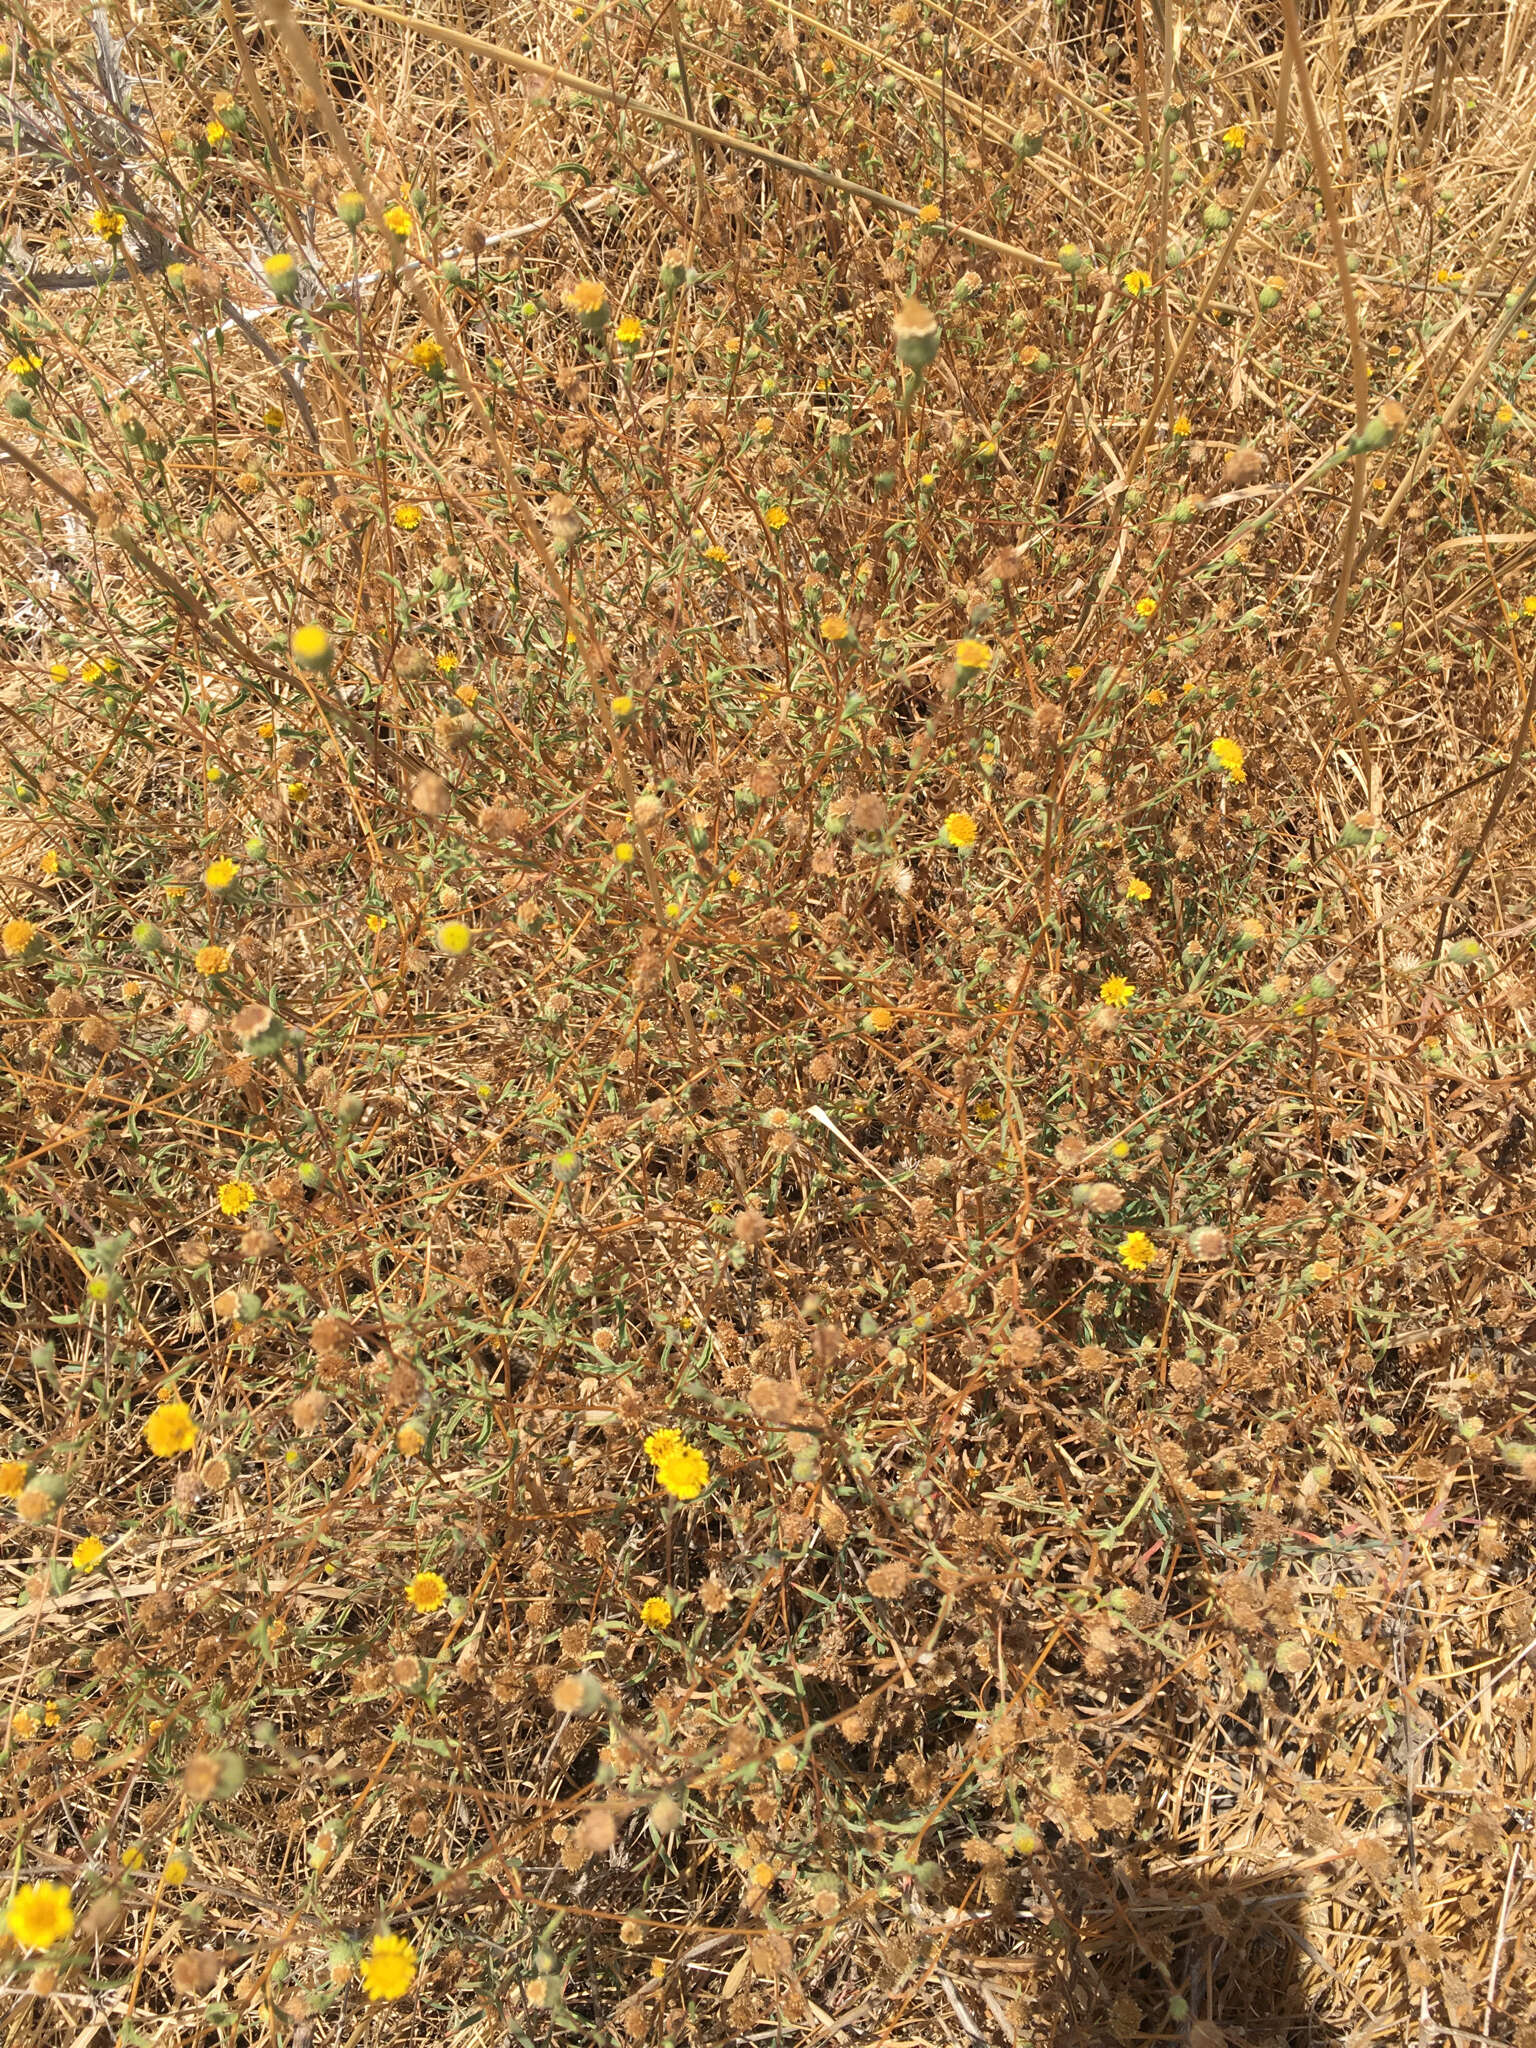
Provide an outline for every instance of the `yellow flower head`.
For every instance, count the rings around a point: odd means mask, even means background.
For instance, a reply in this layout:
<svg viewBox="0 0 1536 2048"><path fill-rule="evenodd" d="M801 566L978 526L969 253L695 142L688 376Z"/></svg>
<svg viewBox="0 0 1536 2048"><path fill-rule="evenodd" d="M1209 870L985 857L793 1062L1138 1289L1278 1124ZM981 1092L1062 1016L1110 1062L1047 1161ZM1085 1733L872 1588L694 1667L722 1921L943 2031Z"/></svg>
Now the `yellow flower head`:
<svg viewBox="0 0 1536 2048"><path fill-rule="evenodd" d="M237 1219L247 1213L255 1201L255 1190L248 1181L236 1180L221 1184L218 1190L218 1202L223 1215Z"/></svg>
<svg viewBox="0 0 1536 2048"><path fill-rule="evenodd" d="M1129 1008L1135 993L1135 985L1122 976L1114 975L1105 980L1100 986L1099 992L1100 1000L1109 1007L1120 1009Z"/></svg>
<svg viewBox="0 0 1536 2048"><path fill-rule="evenodd" d="M16 1499L25 1488L29 1467L24 1461L7 1460L0 1463L0 1498Z"/></svg>
<svg viewBox="0 0 1536 2048"><path fill-rule="evenodd" d="M430 375L441 374L445 365L444 352L435 337L427 336L416 342L410 350L410 358L415 367Z"/></svg>
<svg viewBox="0 0 1536 2048"><path fill-rule="evenodd" d="M645 1601L641 1610L641 1621L648 1627L660 1630L669 1627L673 1619L673 1609L670 1602L663 1596L652 1596Z"/></svg>
<svg viewBox="0 0 1536 2048"><path fill-rule="evenodd" d="M173 1855L167 1861L163 1869L164 1884L168 1887L175 1887L185 1883L189 1873L189 1866L181 1856Z"/></svg>
<svg viewBox="0 0 1536 2048"><path fill-rule="evenodd" d="M1158 608L1157 600L1149 595L1144 595L1136 601L1135 608L1137 615L1144 620L1149 620L1156 615Z"/></svg>
<svg viewBox="0 0 1536 2048"><path fill-rule="evenodd" d="M426 1438L424 1433L416 1424L408 1422L400 1426L396 1434L396 1446L401 1455L408 1458L418 1456L425 1446Z"/></svg>
<svg viewBox="0 0 1536 2048"><path fill-rule="evenodd" d="M887 1006L877 1005L868 1011L863 1020L865 1029L873 1034L882 1035L892 1030L896 1021L895 1015Z"/></svg>
<svg viewBox="0 0 1536 2048"><path fill-rule="evenodd" d="M1192 424L1187 415L1181 413L1175 419L1172 425L1171 432L1177 438L1181 439L1188 438L1192 432Z"/></svg>
<svg viewBox="0 0 1536 2048"><path fill-rule="evenodd" d="M653 1466L658 1466L664 1456L684 1445L685 1441L680 1432L670 1428L664 1428L653 1432L646 1438L643 1446L645 1454Z"/></svg>
<svg viewBox="0 0 1536 2048"><path fill-rule="evenodd" d="M1226 147L1234 151L1240 151L1245 147L1247 138L1246 128L1240 122L1231 126L1223 133L1222 140Z"/></svg>
<svg viewBox="0 0 1536 2048"><path fill-rule="evenodd" d="M385 210L383 217L386 226L392 235L403 242L412 231L413 223L412 216L404 206L396 204Z"/></svg>
<svg viewBox="0 0 1536 2048"><path fill-rule="evenodd" d="M1246 781L1244 750L1239 742L1230 738L1218 737L1211 743L1210 754L1214 763L1224 770L1230 783L1240 784Z"/></svg>
<svg viewBox="0 0 1536 2048"><path fill-rule="evenodd" d="M425 1570L417 1573L406 1585L405 1594L408 1603L418 1614L425 1615L435 1612L444 1604L448 1593L447 1583L437 1572Z"/></svg>
<svg viewBox="0 0 1536 2048"><path fill-rule="evenodd" d="M69 1888L62 1884L43 1881L20 1886L13 1895L6 1914L6 1928L21 1948L44 1951L67 1939L75 1924Z"/></svg>
<svg viewBox="0 0 1536 2048"><path fill-rule="evenodd" d="M1132 877L1126 882L1125 893L1128 899L1138 902L1144 902L1150 899L1152 892L1149 884L1137 877Z"/></svg>
<svg viewBox="0 0 1536 2048"><path fill-rule="evenodd" d="M971 814L961 811L948 814L942 828L942 837L948 845L957 850L967 851L975 844L978 833L977 822Z"/></svg>
<svg viewBox="0 0 1536 2048"><path fill-rule="evenodd" d="M281 297L291 294L297 284L298 268L295 257L289 252L281 251L266 256L262 261L262 270L275 295Z"/></svg>
<svg viewBox="0 0 1536 2048"><path fill-rule="evenodd" d="M682 1439L674 1447L669 1447L655 1464L656 1477L659 1485L674 1498L685 1501L695 1499L710 1482L710 1467L704 1453Z"/></svg>
<svg viewBox="0 0 1536 2048"><path fill-rule="evenodd" d="M616 720L625 720L632 715L635 707L633 695L626 693L611 697L609 708L612 715Z"/></svg>
<svg viewBox="0 0 1536 2048"><path fill-rule="evenodd" d="M764 513L764 521L769 530L776 533L782 531L789 522L789 513L783 505L775 504L767 508Z"/></svg>
<svg viewBox="0 0 1536 2048"><path fill-rule="evenodd" d="M626 865L634 861L636 848L631 842L622 841L613 846L613 858L622 865Z"/></svg>
<svg viewBox="0 0 1536 2048"><path fill-rule="evenodd" d="M403 1936L387 1933L375 1936L360 1972L362 1985L370 2002L399 1999L409 1992L417 1975L417 1951L411 1942Z"/></svg>
<svg viewBox="0 0 1536 2048"><path fill-rule="evenodd" d="M587 279L578 281L562 294L562 305L586 322L595 322L605 314L607 300L606 289L602 281Z"/></svg>
<svg viewBox="0 0 1536 2048"><path fill-rule="evenodd" d="M143 1429L144 1439L151 1453L158 1457L169 1458L191 1449L195 1443L198 1432L187 1403L180 1401L170 1401L161 1404L149 1418Z"/></svg>
<svg viewBox="0 0 1536 2048"><path fill-rule="evenodd" d="M223 893L231 887L239 873L239 866L228 858L220 857L208 865L203 877L205 886L211 893Z"/></svg>
<svg viewBox="0 0 1536 2048"><path fill-rule="evenodd" d="M50 848L44 851L39 860L39 868L42 873L49 876L56 876L60 871L60 857L58 851Z"/></svg>
<svg viewBox="0 0 1536 2048"><path fill-rule="evenodd" d="M1536 594L1525 594L1521 600L1521 613L1527 617L1536 617Z"/></svg>
<svg viewBox="0 0 1536 2048"><path fill-rule="evenodd" d="M76 1571L83 1573L93 1570L106 1553L106 1545L97 1537L91 1535L75 1546L71 1554L71 1564Z"/></svg>
<svg viewBox="0 0 1536 2048"><path fill-rule="evenodd" d="M451 958L459 958L467 954L473 944L474 934L468 925L458 920L450 920L438 928L436 942L440 951Z"/></svg>
<svg viewBox="0 0 1536 2048"><path fill-rule="evenodd" d="M635 316L629 315L621 319L615 331L615 337L619 345L632 348L638 347L645 337L645 330L642 322Z"/></svg>
<svg viewBox="0 0 1536 2048"><path fill-rule="evenodd" d="M440 674L449 677L457 673L462 664L460 656L451 650L445 650L435 657L435 666Z"/></svg>
<svg viewBox="0 0 1536 2048"><path fill-rule="evenodd" d="M290 640L290 650L295 663L302 669L321 672L329 666L333 656L333 647L330 634L320 625L311 623L299 626L293 633Z"/></svg>
<svg viewBox="0 0 1536 2048"><path fill-rule="evenodd" d="M18 958L25 954L36 935L36 925L24 918L15 918L6 922L0 930L0 949L7 958Z"/></svg>
<svg viewBox="0 0 1536 2048"><path fill-rule="evenodd" d="M211 943L200 948L194 957L194 967L199 974L206 977L226 972L231 962L230 949L220 944Z"/></svg>
<svg viewBox="0 0 1536 2048"><path fill-rule="evenodd" d="M1132 1272L1142 1272L1153 1263L1157 1255L1156 1247L1152 1239L1144 1232L1136 1230L1124 1237L1117 1248L1117 1255L1126 1269Z"/></svg>
<svg viewBox="0 0 1536 2048"><path fill-rule="evenodd" d="M102 238L110 242L118 240L122 236L125 225L125 216L120 212L106 207L94 211L91 216L91 225L94 232Z"/></svg>
<svg viewBox="0 0 1536 2048"><path fill-rule="evenodd" d="M413 503L404 503L396 507L393 517L394 526L403 533L412 533L421 525L422 513L421 507Z"/></svg>
<svg viewBox="0 0 1536 2048"><path fill-rule="evenodd" d="M1134 268L1125 274L1122 280L1122 286L1125 293L1135 299L1151 288L1153 280L1147 272L1138 268Z"/></svg>
<svg viewBox="0 0 1536 2048"><path fill-rule="evenodd" d="M223 123L215 118L208 121L205 126L205 137L210 146L218 146L226 137L228 132Z"/></svg>
<svg viewBox="0 0 1536 2048"><path fill-rule="evenodd" d="M823 617L820 622L820 633L823 640L831 646L840 647L849 643L852 636L852 629L846 615L835 613Z"/></svg>
<svg viewBox="0 0 1536 2048"><path fill-rule="evenodd" d="M956 644L955 657L957 672L962 680L978 675L990 667L993 657L991 648L987 644L971 638L963 638Z"/></svg>

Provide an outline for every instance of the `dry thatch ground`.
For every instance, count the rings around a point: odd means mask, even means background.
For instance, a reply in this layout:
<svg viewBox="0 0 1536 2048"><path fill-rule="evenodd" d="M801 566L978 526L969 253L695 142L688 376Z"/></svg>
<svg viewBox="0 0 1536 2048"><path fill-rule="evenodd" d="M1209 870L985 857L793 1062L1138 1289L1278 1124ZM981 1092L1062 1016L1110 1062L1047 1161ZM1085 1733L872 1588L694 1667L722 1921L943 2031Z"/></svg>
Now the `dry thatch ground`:
<svg viewBox="0 0 1536 2048"><path fill-rule="evenodd" d="M11 120L0 550L0 962L4 1837L11 1872L0 2027L9 2042L957 2044L1536 2044L1532 1787L1532 873L1528 733L1535 606L1532 4L986 9L631 0L563 9L135 0L123 14L11 9L0 72Z"/></svg>

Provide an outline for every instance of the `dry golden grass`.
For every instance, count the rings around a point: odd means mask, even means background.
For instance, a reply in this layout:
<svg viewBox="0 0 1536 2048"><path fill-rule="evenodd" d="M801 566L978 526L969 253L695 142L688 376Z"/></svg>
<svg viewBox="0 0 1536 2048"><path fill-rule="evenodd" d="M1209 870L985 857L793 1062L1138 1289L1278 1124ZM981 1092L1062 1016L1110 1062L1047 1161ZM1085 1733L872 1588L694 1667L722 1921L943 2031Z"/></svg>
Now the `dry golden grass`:
<svg viewBox="0 0 1536 2048"><path fill-rule="evenodd" d="M612 0L587 11L135 0L130 16L12 11L0 71L13 128L0 517L0 1025L4 1819L10 1883L0 2036L24 2043L687 2043L1535 2047L1532 1521L1530 658L1536 613L1530 247L1536 6L977 11Z"/></svg>

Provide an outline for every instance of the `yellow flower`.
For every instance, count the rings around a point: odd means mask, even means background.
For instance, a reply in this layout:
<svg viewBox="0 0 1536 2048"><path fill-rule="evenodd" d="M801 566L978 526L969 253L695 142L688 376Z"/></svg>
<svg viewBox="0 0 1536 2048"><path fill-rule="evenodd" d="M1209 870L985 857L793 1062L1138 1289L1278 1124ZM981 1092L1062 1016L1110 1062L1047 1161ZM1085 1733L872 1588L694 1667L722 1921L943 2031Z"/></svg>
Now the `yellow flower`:
<svg viewBox="0 0 1536 2048"><path fill-rule="evenodd" d="M479 692L475 686L467 682L457 686L454 692L455 698L467 708L472 708L478 700Z"/></svg>
<svg viewBox="0 0 1536 2048"><path fill-rule="evenodd" d="M448 1593L447 1583L437 1572L425 1570L417 1573L406 1585L405 1594L408 1604L420 1615L432 1614L443 1605Z"/></svg>
<svg viewBox="0 0 1536 2048"><path fill-rule="evenodd" d="M1187 415L1181 413L1172 424L1171 432L1177 438L1188 438L1192 431L1192 425Z"/></svg>
<svg viewBox="0 0 1536 2048"><path fill-rule="evenodd" d="M1127 1270L1134 1272L1144 1271L1156 1258L1156 1245L1145 1232L1138 1230L1130 1233L1122 1240L1117 1248L1117 1255Z"/></svg>
<svg viewBox="0 0 1536 2048"><path fill-rule="evenodd" d="M396 1434L396 1446L402 1456L409 1458L418 1456L425 1446L426 1438L422 1430L416 1425L408 1422L400 1426Z"/></svg>
<svg viewBox="0 0 1536 2048"><path fill-rule="evenodd" d="M396 507L393 518L396 528L405 533L412 533L420 526L422 518L422 509L414 503L405 503Z"/></svg>
<svg viewBox="0 0 1536 2048"><path fill-rule="evenodd" d="M428 374L435 375L441 373L445 364L444 352L435 337L427 336L415 343L410 351L410 358L415 367Z"/></svg>
<svg viewBox="0 0 1536 2048"><path fill-rule="evenodd" d="M845 615L834 613L823 617L820 622L820 632L822 639L830 645L836 647L845 645L850 641L852 633L850 624Z"/></svg>
<svg viewBox="0 0 1536 2048"><path fill-rule="evenodd" d="M39 867L42 873L49 876L56 876L60 870L60 857L57 850L51 848L44 851L39 860Z"/></svg>
<svg viewBox="0 0 1536 2048"><path fill-rule="evenodd" d="M184 1884L189 1874L189 1866L180 1856L174 1855L167 1860L163 1870L163 1881L166 1887L174 1887Z"/></svg>
<svg viewBox="0 0 1536 2048"><path fill-rule="evenodd" d="M680 1432L670 1428L664 1428L653 1432L646 1438L643 1446L645 1454L654 1466L658 1466L664 1456L685 1445L685 1441Z"/></svg>
<svg viewBox="0 0 1536 2048"><path fill-rule="evenodd" d="M111 242L120 238L125 228L125 217L121 212L107 208L101 208L94 211L91 216L91 225L94 232L102 238Z"/></svg>
<svg viewBox="0 0 1536 2048"><path fill-rule="evenodd" d="M725 567L729 564L729 555L727 550L719 544L713 544L704 548L703 553L704 558L717 566Z"/></svg>
<svg viewBox="0 0 1536 2048"><path fill-rule="evenodd" d="M446 650L435 656L435 666L440 674L448 678L457 673L462 664L460 656L451 650Z"/></svg>
<svg viewBox="0 0 1536 2048"><path fill-rule="evenodd" d="M1123 291L1134 299L1139 297L1152 286L1152 279L1148 273L1136 267L1126 273L1122 280Z"/></svg>
<svg viewBox="0 0 1536 2048"><path fill-rule="evenodd" d="M670 1602L663 1596L652 1596L645 1601L641 1610L641 1620L647 1626L659 1630L669 1627L673 1619L673 1609Z"/></svg>
<svg viewBox="0 0 1536 2048"><path fill-rule="evenodd" d="M363 1962L360 1974L362 1984L370 2002L400 1999L411 1989L417 1975L417 1951L411 1942L403 1936L387 1933L374 1936L368 1957Z"/></svg>
<svg viewBox="0 0 1536 2048"><path fill-rule="evenodd" d="M969 813L959 811L948 814L943 823L942 836L948 845L957 850L966 851L975 844L978 832L976 820Z"/></svg>
<svg viewBox="0 0 1536 2048"><path fill-rule="evenodd" d="M642 322L636 316L630 315L621 319L615 331L615 337L619 345L626 347L636 347L645 339L645 330Z"/></svg>
<svg viewBox="0 0 1536 2048"><path fill-rule="evenodd" d="M129 1871L136 1871L144 1867L145 1859L143 1849L136 1845L129 1845L122 1853L122 1863L124 1868Z"/></svg>
<svg viewBox="0 0 1536 2048"><path fill-rule="evenodd" d="M764 522L770 531L777 533L783 530L789 522L790 515L785 507L778 503L767 508L764 514Z"/></svg>
<svg viewBox="0 0 1536 2048"><path fill-rule="evenodd" d="M20 1947L33 1950L45 1950L67 1939L76 1922L67 1885L43 1881L20 1886L13 1895L6 1914L6 1928Z"/></svg>
<svg viewBox="0 0 1536 2048"><path fill-rule="evenodd" d="M463 957L473 944L474 934L466 924L458 920L450 920L438 928L436 942L441 952L452 958Z"/></svg>
<svg viewBox="0 0 1536 2048"><path fill-rule="evenodd" d="M682 1439L677 1445L669 1448L655 1464L657 1482L667 1493L680 1500L686 1501L696 1498L710 1482L710 1467L704 1453Z"/></svg>
<svg viewBox="0 0 1536 2048"><path fill-rule="evenodd" d="M383 218L386 226L392 235L401 240L405 240L409 235L414 224L408 209L396 203L384 211Z"/></svg>
<svg viewBox="0 0 1536 2048"><path fill-rule="evenodd" d="M632 695L625 693L611 697L609 709L615 719L620 720L628 718L634 712L634 700Z"/></svg>
<svg viewBox="0 0 1536 2048"><path fill-rule="evenodd" d="M1128 1008L1135 993L1135 985L1119 975L1114 975L1105 980L1100 986L1099 992L1100 1000L1109 1007L1120 1009Z"/></svg>
<svg viewBox="0 0 1536 2048"><path fill-rule="evenodd" d="M1222 138L1223 144L1231 150L1240 151L1245 147L1247 138L1246 129L1241 123L1235 123L1224 132Z"/></svg>
<svg viewBox="0 0 1536 2048"><path fill-rule="evenodd" d="M211 893L221 893L228 890L239 874L239 866L227 858L221 857L212 862L206 869L203 877L205 886Z"/></svg>
<svg viewBox="0 0 1536 2048"><path fill-rule="evenodd" d="M1138 616L1144 620L1149 620L1156 615L1158 608L1157 600L1148 595L1144 595L1136 601L1135 610Z"/></svg>
<svg viewBox="0 0 1536 2048"><path fill-rule="evenodd" d="M40 1730L41 1722L30 1710L24 1707L18 1710L12 1718L11 1729L14 1736L21 1740L31 1740Z"/></svg>
<svg viewBox="0 0 1536 2048"><path fill-rule="evenodd" d="M22 382L35 381L42 367L42 357L32 350L28 349L10 359L7 365L7 372ZM64 671L54 679L63 680L67 675L67 668L62 664L55 664Z"/></svg>
<svg viewBox="0 0 1536 2048"><path fill-rule="evenodd" d="M956 644L955 657L957 672L961 680L966 680L975 675L982 673L990 667L993 657L991 648L987 644L971 638L963 638Z"/></svg>
<svg viewBox="0 0 1536 2048"><path fill-rule="evenodd" d="M1244 750L1238 741L1219 736L1211 744L1210 752L1212 760L1226 772L1229 782L1239 784L1246 781Z"/></svg>
<svg viewBox="0 0 1536 2048"><path fill-rule="evenodd" d="M1125 894L1131 901L1144 902L1150 899L1152 892L1150 886L1141 878L1133 877L1126 882Z"/></svg>
<svg viewBox="0 0 1536 2048"><path fill-rule="evenodd" d="M15 918L8 921L0 931L0 949L7 958L17 958L24 955L36 935L36 925L24 918Z"/></svg>
<svg viewBox="0 0 1536 2048"><path fill-rule="evenodd" d="M248 1181L236 1180L221 1184L218 1190L218 1203L223 1214L232 1218L242 1217L255 1202L255 1190Z"/></svg>
<svg viewBox="0 0 1536 2048"><path fill-rule="evenodd" d="M376 912L369 912L366 918L367 927L370 932L376 935L382 932L386 929L388 921L386 917Z"/></svg>
<svg viewBox="0 0 1536 2048"><path fill-rule="evenodd" d="M1536 594L1527 594L1521 598L1521 611L1525 617L1536 617Z"/></svg>
<svg viewBox="0 0 1536 2048"><path fill-rule="evenodd" d="M16 1499L25 1487L29 1467L24 1461L7 1460L0 1463L0 1498Z"/></svg>
<svg viewBox="0 0 1536 2048"><path fill-rule="evenodd" d="M633 844L622 840L614 846L613 853L614 859L621 864L627 865L635 859L635 848Z"/></svg>
<svg viewBox="0 0 1536 2048"><path fill-rule="evenodd" d="M106 1553L106 1546L98 1537L90 1536L75 1546L71 1554L71 1564L75 1570L84 1573L93 1570Z"/></svg>
<svg viewBox="0 0 1536 2048"><path fill-rule="evenodd" d="M211 943L200 948L194 957L194 967L199 974L207 977L226 972L231 962L230 949L220 944Z"/></svg>
<svg viewBox="0 0 1536 2048"><path fill-rule="evenodd" d="M1155 687L1147 691L1144 701L1147 705L1154 706L1164 705L1167 701L1166 691L1159 687Z"/></svg>
<svg viewBox="0 0 1536 2048"><path fill-rule="evenodd" d="M298 627L290 638L290 650L296 664L305 670L320 671L329 667L333 654L331 636L321 625L310 623Z"/></svg>
<svg viewBox="0 0 1536 2048"><path fill-rule="evenodd" d="M864 1019L865 1029L874 1034L884 1034L893 1029L896 1021L894 1013L886 1006L875 1006L868 1011Z"/></svg>
<svg viewBox="0 0 1536 2048"><path fill-rule="evenodd" d="M262 258L262 270L276 298L283 299L293 296L298 280L298 266L295 258L290 252L279 251Z"/></svg>
<svg viewBox="0 0 1536 2048"><path fill-rule="evenodd" d="M198 1433L187 1404L181 1401L170 1401L159 1406L143 1427L143 1434L146 1443L153 1456L169 1458L194 1447Z"/></svg>
<svg viewBox="0 0 1536 2048"><path fill-rule="evenodd" d="M562 293L562 303L567 310L573 312L585 321L592 322L604 314L607 300L606 288L601 281L587 279L579 281Z"/></svg>
<svg viewBox="0 0 1536 2048"><path fill-rule="evenodd" d="M936 203L930 202L919 208L917 217L920 224L929 225L937 223L941 217L941 209Z"/></svg>
<svg viewBox="0 0 1536 2048"><path fill-rule="evenodd" d="M223 123L216 119L210 119L205 126L205 137L210 146L216 146L226 138L228 132Z"/></svg>

